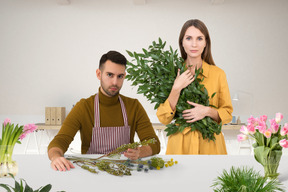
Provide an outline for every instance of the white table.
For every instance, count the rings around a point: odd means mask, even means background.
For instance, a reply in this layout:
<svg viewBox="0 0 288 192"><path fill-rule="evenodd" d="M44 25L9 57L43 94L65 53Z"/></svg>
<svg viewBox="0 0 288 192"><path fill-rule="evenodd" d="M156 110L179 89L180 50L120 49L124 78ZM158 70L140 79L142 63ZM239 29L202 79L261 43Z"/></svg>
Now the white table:
<svg viewBox="0 0 288 192"><path fill-rule="evenodd" d="M222 173L223 169L229 170L232 165L237 167L242 166L254 167L255 171L260 171L263 175L263 169L261 165L256 162L253 156L225 156L220 155L216 156L212 155L186 155L160 156L167 160L171 158L178 161L178 164L168 168L164 168L158 171L156 170L149 171L148 173L142 172L132 171L132 176L127 176L119 177L111 175L101 171L99 174L93 174L76 166L76 168L70 171L62 172L55 171L50 168L50 161L46 155L14 155L13 159L17 161L19 167L19 171L16 177L17 179L21 178L25 179L32 188L36 189L47 184L52 184L52 188L51 192L59 191L63 190L69 192L99 191L112 192L126 192L135 191L139 192L156 191L172 192L187 191L208 192L213 191L211 187L214 179ZM288 191L288 156L282 156L281 162L279 169L280 174L279 179ZM8 183L14 187L12 178L1 178L0 183Z"/></svg>

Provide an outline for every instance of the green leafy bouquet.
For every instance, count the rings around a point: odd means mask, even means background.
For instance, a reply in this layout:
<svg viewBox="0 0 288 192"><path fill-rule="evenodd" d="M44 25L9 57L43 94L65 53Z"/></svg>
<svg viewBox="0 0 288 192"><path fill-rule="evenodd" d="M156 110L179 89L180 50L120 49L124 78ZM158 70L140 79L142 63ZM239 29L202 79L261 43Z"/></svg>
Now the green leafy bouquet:
<svg viewBox="0 0 288 192"><path fill-rule="evenodd" d="M139 85L137 92L139 94L143 94L151 103L155 103L154 109L158 108L160 104L165 102L169 95L177 75L178 68L182 74L185 70L184 59L178 56L177 50L174 51L171 46L169 51L164 49L166 42L163 42L159 37L159 41L157 44L154 40L147 50L143 48L143 53L139 53L127 51L128 54L133 58L132 62L127 62L127 71L129 74L125 77L131 81L133 86ZM195 107L188 104L187 100L206 106L213 106L209 104L209 98L207 90L201 82L204 80L204 76L201 80L198 76L204 70L201 68L199 69L195 68L195 80L188 86L182 90L176 107L176 112L174 118L174 122L170 123L165 130L167 132L167 136L178 132L182 132L186 127L190 127L192 131L198 130L202 133L203 139L215 140L214 133L220 134L222 125L216 122L209 117L206 117L201 120L191 123L187 123L185 119L183 118L182 113L185 109L189 109ZM216 93L211 95L212 99ZM136 61L136 64L131 63Z"/></svg>

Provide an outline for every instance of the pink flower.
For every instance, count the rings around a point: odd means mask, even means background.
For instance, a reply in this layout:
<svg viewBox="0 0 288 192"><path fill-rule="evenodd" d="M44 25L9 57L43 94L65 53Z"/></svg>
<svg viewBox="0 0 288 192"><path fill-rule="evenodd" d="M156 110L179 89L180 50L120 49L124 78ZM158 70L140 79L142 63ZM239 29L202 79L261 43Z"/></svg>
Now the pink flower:
<svg viewBox="0 0 288 192"><path fill-rule="evenodd" d="M21 134L19 138L21 140L22 140L26 137L27 133L26 134L25 132Z"/></svg>
<svg viewBox="0 0 288 192"><path fill-rule="evenodd" d="M251 134L255 134L256 131L254 125L252 124L248 124L247 127L248 132ZM241 130L240 129L240 131L241 131Z"/></svg>
<svg viewBox="0 0 288 192"><path fill-rule="evenodd" d="M249 132L246 126L244 124L242 127L241 125L240 132L246 135L250 133ZM249 125L249 124L248 123L248 125Z"/></svg>
<svg viewBox="0 0 288 192"><path fill-rule="evenodd" d="M283 136L287 134L288 134L288 123L285 123L284 128L283 126L280 132L281 135Z"/></svg>
<svg viewBox="0 0 288 192"><path fill-rule="evenodd" d="M23 131L26 133L31 133L37 129L37 125L36 127L35 124L26 124L24 127Z"/></svg>
<svg viewBox="0 0 288 192"><path fill-rule="evenodd" d="M264 132L264 136L267 138L270 138L272 133L272 130L270 128L268 129Z"/></svg>
<svg viewBox="0 0 288 192"><path fill-rule="evenodd" d="M266 122L263 121L259 121L258 125L266 129L267 127Z"/></svg>
<svg viewBox="0 0 288 192"><path fill-rule="evenodd" d="M267 116L266 115L262 115L261 117L260 115L260 120L264 122L268 121L267 120Z"/></svg>
<svg viewBox="0 0 288 192"><path fill-rule="evenodd" d="M237 140L240 142L248 139L248 136L244 134L240 134L238 135L237 136Z"/></svg>
<svg viewBox="0 0 288 192"><path fill-rule="evenodd" d="M279 129L279 125L278 125L276 120L274 119L270 119L272 120L268 120L270 121L271 127L270 127L272 131L272 133L277 133Z"/></svg>
<svg viewBox="0 0 288 192"><path fill-rule="evenodd" d="M251 124L255 125L256 121L256 120L251 114L250 118L248 118L247 122Z"/></svg>
<svg viewBox="0 0 288 192"><path fill-rule="evenodd" d="M4 126L5 128L8 123L11 125L11 120L8 118L7 117L4 121Z"/></svg>
<svg viewBox="0 0 288 192"><path fill-rule="evenodd" d="M283 118L283 115L280 113L276 113L275 120L277 123L280 123Z"/></svg>
<svg viewBox="0 0 288 192"><path fill-rule="evenodd" d="M21 134L19 138L22 140L26 137L27 134L31 133L37 129L37 126L34 124L26 124L23 129L23 133Z"/></svg>
<svg viewBox="0 0 288 192"><path fill-rule="evenodd" d="M264 134L266 130L267 126L266 128L266 123L264 121L260 121L258 126L256 126L256 129L258 129L260 133Z"/></svg>
<svg viewBox="0 0 288 192"><path fill-rule="evenodd" d="M288 148L288 141L285 139L283 139L279 141L280 146L282 146L284 148Z"/></svg>

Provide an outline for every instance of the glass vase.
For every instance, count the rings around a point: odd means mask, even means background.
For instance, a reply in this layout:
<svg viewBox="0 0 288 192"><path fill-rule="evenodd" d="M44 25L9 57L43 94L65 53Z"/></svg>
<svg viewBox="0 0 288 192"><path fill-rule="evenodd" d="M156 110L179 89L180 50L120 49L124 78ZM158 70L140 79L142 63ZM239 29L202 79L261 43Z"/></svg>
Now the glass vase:
<svg viewBox="0 0 288 192"><path fill-rule="evenodd" d="M12 174L14 177L18 172L18 166L16 162L12 160L12 157L14 146L8 145L10 146L4 145L0 145L0 178L7 177L12 177L8 174Z"/></svg>
<svg viewBox="0 0 288 192"><path fill-rule="evenodd" d="M266 177L272 180L275 179L277 179L279 175L278 170L279 165L280 161L280 158L276 158L276 156L272 156L268 155L267 158L264 158L263 166L264 168L265 177Z"/></svg>

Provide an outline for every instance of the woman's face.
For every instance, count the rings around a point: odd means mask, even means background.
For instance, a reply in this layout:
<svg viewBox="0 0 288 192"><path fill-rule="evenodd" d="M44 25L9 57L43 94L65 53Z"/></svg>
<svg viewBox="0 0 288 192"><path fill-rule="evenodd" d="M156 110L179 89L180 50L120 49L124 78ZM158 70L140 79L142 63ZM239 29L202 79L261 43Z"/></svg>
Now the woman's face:
<svg viewBox="0 0 288 192"><path fill-rule="evenodd" d="M204 34L198 29L196 27L192 26L186 30L186 31L182 41L182 44L186 53L187 53L187 59L188 57L193 58L201 58L201 55L206 45L206 42Z"/></svg>

